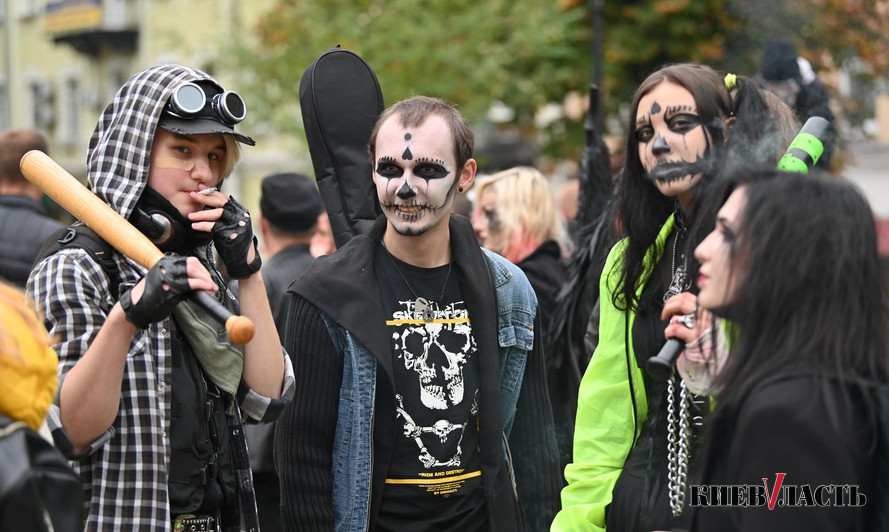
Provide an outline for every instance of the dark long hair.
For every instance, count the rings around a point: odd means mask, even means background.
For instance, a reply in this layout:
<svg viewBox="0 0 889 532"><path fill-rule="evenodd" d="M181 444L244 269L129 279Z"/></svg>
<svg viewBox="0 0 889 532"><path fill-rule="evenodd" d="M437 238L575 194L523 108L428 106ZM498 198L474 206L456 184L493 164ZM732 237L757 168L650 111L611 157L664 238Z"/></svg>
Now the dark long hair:
<svg viewBox="0 0 889 532"><path fill-rule="evenodd" d="M731 263L743 265L735 274L738 280L728 311L737 332L728 364L718 378L718 407L730 410L737 407L752 388L766 378L784 371L807 371L823 377L837 376L846 381L864 380L884 382L889 374L889 313L878 254L874 218L866 200L853 185L840 181L830 181L818 175L785 174L779 178L745 185L747 197L738 222Z"/></svg>
<svg viewBox="0 0 889 532"><path fill-rule="evenodd" d="M680 85L691 93L696 103L698 115L708 134L710 144L706 156L711 163L696 188L692 210L695 218L687 241L688 251L692 250L712 229L717 208L705 205L706 192L719 177L741 165L753 162L776 163L780 155L775 148L778 131L789 127L781 121L793 120L792 113L775 113L753 80L739 75L732 91L727 88L723 76L705 65L685 63L666 66L648 76L637 89L629 114L626 149L626 161L617 181L616 206L620 237L628 237L619 280L612 296L614 304L619 308L634 311L638 303L636 291L639 280L643 273L646 254L662 251L650 249L667 217L674 211L676 200L662 195L651 181L645 178L645 171L640 160L637 141L634 135L636 115L640 99L666 80ZM696 277L698 265L692 260L688 269L691 278ZM726 119L733 118L731 133L727 136Z"/></svg>

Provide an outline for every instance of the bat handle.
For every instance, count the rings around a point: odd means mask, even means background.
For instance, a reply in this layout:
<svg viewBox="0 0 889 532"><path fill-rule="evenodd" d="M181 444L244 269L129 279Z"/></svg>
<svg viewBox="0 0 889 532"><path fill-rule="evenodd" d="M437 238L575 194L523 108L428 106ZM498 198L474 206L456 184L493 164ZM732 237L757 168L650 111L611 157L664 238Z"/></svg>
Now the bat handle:
<svg viewBox="0 0 889 532"><path fill-rule="evenodd" d="M190 292L189 298L204 309L213 317L225 325L226 330L230 340L237 345L244 345L253 338L255 331L254 323L248 317L235 315L227 309L207 292L202 290Z"/></svg>
<svg viewBox="0 0 889 532"><path fill-rule="evenodd" d="M646 364L646 370L651 377L662 382L667 380L673 372L678 357L685 348L685 343L675 338L669 338L656 356L649 358Z"/></svg>

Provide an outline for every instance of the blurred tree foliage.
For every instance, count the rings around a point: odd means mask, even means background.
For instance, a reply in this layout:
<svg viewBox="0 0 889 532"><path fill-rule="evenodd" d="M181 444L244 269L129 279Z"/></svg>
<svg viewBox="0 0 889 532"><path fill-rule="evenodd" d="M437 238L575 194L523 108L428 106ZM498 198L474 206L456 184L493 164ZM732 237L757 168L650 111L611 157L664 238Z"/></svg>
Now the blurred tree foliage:
<svg viewBox="0 0 889 532"><path fill-rule="evenodd" d="M499 100L515 110L517 123L527 125L534 110L549 101L558 101L586 77L577 70L587 64L589 33L585 19L588 14L582 6L562 7L550 0L392 0L385 2L377 0L282 0L258 24L255 30L258 39L254 47L243 56L244 66L255 84L258 110L268 118L280 113L283 103L297 102L299 81L304 71L317 56L336 45L358 53L372 66L380 81L387 104L414 94L435 95L456 103L473 122L480 121L493 101Z"/></svg>
<svg viewBox="0 0 889 532"><path fill-rule="evenodd" d="M590 0L280 0L255 26L253 43L232 53L239 56L252 110L282 132L299 132L302 128L298 107L298 84L305 69L322 52L337 45L360 54L377 73L387 105L415 93L439 96L457 104L472 122L480 123L493 102L499 101L516 111L510 125L530 140L541 141L543 152L555 156L576 157L583 141L580 119L561 118L539 132L534 124L535 111L547 102L560 102L570 90L585 93L592 78L592 29ZM825 51L837 59L855 53L877 65L889 62L889 46L883 31L887 26L887 2L876 0L608 0L604 2L602 99L605 116L616 116L643 77L664 63L684 61L704 62L720 69L749 75L755 71L765 37L780 36L792 38L817 67L821 64L811 51Z"/></svg>
<svg viewBox="0 0 889 532"><path fill-rule="evenodd" d="M758 52L764 40L772 37L784 37L794 42L801 54L817 68L840 66L846 60L854 58L860 59L870 66L874 75L885 75L889 67L889 3L885 0L735 0L730 7L730 13L742 23L744 30L737 42L731 44L730 48L739 52L738 63L744 65L746 59L759 59L755 52L751 57L749 51Z"/></svg>

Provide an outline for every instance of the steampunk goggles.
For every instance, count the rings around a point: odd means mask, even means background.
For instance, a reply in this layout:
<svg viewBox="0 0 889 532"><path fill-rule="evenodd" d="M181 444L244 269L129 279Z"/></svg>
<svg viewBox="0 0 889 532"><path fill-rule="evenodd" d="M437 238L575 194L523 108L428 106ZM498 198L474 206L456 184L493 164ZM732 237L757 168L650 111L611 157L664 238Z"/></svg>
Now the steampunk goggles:
<svg viewBox="0 0 889 532"><path fill-rule="evenodd" d="M184 82L174 90L168 101L166 110L169 114L181 118L195 118L201 116L206 117L211 114L215 119L229 125L234 125L242 121L246 116L246 104L241 96L233 91L223 91L209 97L209 102L204 88L193 82Z"/></svg>

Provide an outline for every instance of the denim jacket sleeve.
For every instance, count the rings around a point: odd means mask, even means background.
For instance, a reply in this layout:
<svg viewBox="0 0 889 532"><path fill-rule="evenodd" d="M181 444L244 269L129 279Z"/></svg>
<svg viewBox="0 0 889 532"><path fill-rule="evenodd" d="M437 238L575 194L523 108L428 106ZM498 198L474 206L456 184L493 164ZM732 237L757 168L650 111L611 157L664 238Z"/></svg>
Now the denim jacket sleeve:
<svg viewBox="0 0 889 532"><path fill-rule="evenodd" d="M536 297L524 273L516 266L497 255L485 250L496 293L498 312L498 339L501 352L501 387L504 411L504 433L507 437L518 497L526 520L533 519L534 523L549 522L558 508L559 490L562 486L552 410L548 390L539 314Z"/></svg>

